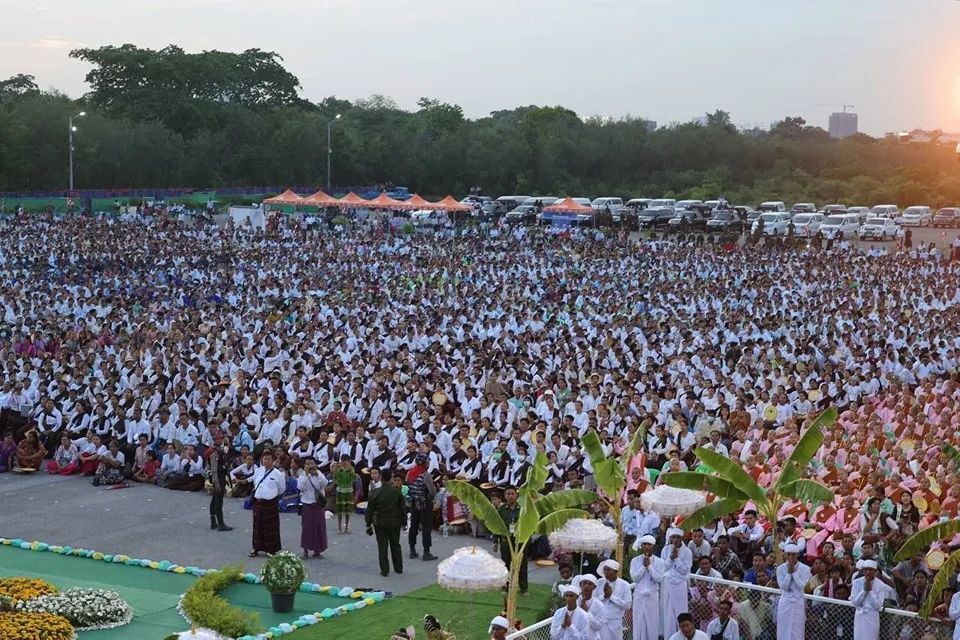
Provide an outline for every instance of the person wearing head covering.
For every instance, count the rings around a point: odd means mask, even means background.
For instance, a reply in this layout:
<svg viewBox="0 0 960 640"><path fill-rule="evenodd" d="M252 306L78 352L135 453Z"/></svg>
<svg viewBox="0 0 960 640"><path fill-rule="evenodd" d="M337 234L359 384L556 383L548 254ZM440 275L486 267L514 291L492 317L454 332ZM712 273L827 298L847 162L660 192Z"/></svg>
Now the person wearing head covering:
<svg viewBox="0 0 960 640"><path fill-rule="evenodd" d="M597 573L601 576L594 596L601 605L594 614L601 621L602 627L599 636L600 640L619 640L622 636L623 620L625 612L631 607L630 586L626 581L619 577L620 565L615 560L609 559L604 561L599 565Z"/></svg>
<svg viewBox="0 0 960 640"><path fill-rule="evenodd" d="M666 562L654 554L655 537L649 534L640 537L634 546L640 549L641 554L633 558L630 564L630 575L634 582L633 595L633 640L657 640L660 632L660 589L666 573Z"/></svg>
<svg viewBox="0 0 960 640"><path fill-rule="evenodd" d="M579 588L572 584L561 586L561 593L564 599L564 606L558 609L553 616L550 628L550 640L586 640L588 629L588 614L578 606Z"/></svg>
<svg viewBox="0 0 960 640"><path fill-rule="evenodd" d="M688 611L689 603L689 576L692 570L693 558L692 553L683 543L683 529L672 527L665 532L668 543L661 552L661 558L665 565L665 573L663 581L663 637L669 637L677 631L677 618L680 614Z"/></svg>
<svg viewBox="0 0 960 640"><path fill-rule="evenodd" d="M692 616L686 612L678 615L674 625L678 630L669 636L663 636L669 640L709 640L709 636L705 633L697 628Z"/></svg>
<svg viewBox="0 0 960 640"><path fill-rule="evenodd" d="M510 624L506 618L502 616L496 616L491 621L488 630L491 640L505 640Z"/></svg>
<svg viewBox="0 0 960 640"><path fill-rule="evenodd" d="M860 560L857 566L863 575L854 579L852 583L850 601L855 606L854 623L854 640L878 640L880 631L880 613L886 600L896 600L896 593L891 587L877 578L877 564L875 560Z"/></svg>
<svg viewBox="0 0 960 640"><path fill-rule="evenodd" d="M438 491L428 470L429 455L422 452L417 454L414 467L407 472L406 483L409 487L411 520L408 534L409 556L412 560L418 557L416 547L418 531L422 534L423 552L422 560L427 561L438 559L429 552L432 544L433 513L434 499Z"/></svg>
<svg viewBox="0 0 960 640"><path fill-rule="evenodd" d="M603 606L599 599L594 596L598 581L596 577L589 573L572 577L571 584L580 588L580 596L578 600L578 605L587 615L588 624L585 636L586 640L600 640L604 626L603 620L597 614Z"/></svg>
<svg viewBox="0 0 960 640"><path fill-rule="evenodd" d="M779 599L777 609L777 640L803 640L804 636L806 614L804 597L804 589L811 576L811 571L808 566L797 561L801 549L796 545L789 543L782 547L787 559L776 568L777 583L782 593Z"/></svg>

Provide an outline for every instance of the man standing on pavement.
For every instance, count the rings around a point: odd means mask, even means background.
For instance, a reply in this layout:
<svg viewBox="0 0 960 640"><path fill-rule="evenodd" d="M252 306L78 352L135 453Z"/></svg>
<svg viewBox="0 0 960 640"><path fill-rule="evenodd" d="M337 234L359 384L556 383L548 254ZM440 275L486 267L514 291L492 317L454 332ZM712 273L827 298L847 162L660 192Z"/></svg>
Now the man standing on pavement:
<svg viewBox="0 0 960 640"><path fill-rule="evenodd" d="M676 527L670 527L665 534L669 544L661 551L661 557L666 567L663 585L663 605L664 637L669 637L674 634L677 628L676 619L682 613L688 612L689 598L689 577L692 567L692 552L683 545L683 531Z"/></svg>
<svg viewBox="0 0 960 640"><path fill-rule="evenodd" d="M877 562L869 559L859 561L858 566L863 575L853 580L850 600L855 607L853 634L854 640L878 640L880 632L880 612L883 608L885 600L896 600L896 593L892 588L877 578Z"/></svg>
<svg viewBox="0 0 960 640"><path fill-rule="evenodd" d="M660 633L660 586L664 579L666 571L666 563L652 552L657 540L651 535L645 535L638 539L637 543L642 553L632 559L630 566L630 575L634 582L633 599L633 640L657 640Z"/></svg>
<svg viewBox="0 0 960 640"><path fill-rule="evenodd" d="M400 541L400 531L406 520L406 502L401 492L389 479L389 471L384 471L385 478L381 487L370 495L365 515L368 535L376 535L381 576L389 575L388 545L395 573L403 574L402 553Z"/></svg>
<svg viewBox="0 0 960 640"><path fill-rule="evenodd" d="M252 549L249 556L256 557L261 551L270 554L275 553L281 549L279 506L279 500L285 492L286 484L283 472L275 468L273 454L268 450L261 455L261 467L255 472L252 482L254 488L252 497L253 507Z"/></svg>
<svg viewBox="0 0 960 640"><path fill-rule="evenodd" d="M209 467L211 476L210 480L212 485L211 500L209 508L210 518L210 529L223 532L231 531L232 527L225 525L223 513L223 500L225 495L229 447L221 434L217 434L214 439L214 446L209 449Z"/></svg>
<svg viewBox="0 0 960 640"><path fill-rule="evenodd" d="M416 549L417 533L421 531L423 546L423 561L429 561L438 559L429 552L432 543L433 515L434 499L438 491L428 470L429 457L424 452L416 455L414 466L407 473L407 482L411 503L411 517L408 538L411 559L417 558L418 554Z"/></svg>
<svg viewBox="0 0 960 640"><path fill-rule="evenodd" d="M512 539L521 509L518 502L518 490L514 487L507 487L504 492L504 503L499 507L498 511L509 531ZM498 540L501 558L507 567L511 568L512 557L509 542L503 539ZM526 557L520 566L519 579L519 589L522 594L526 594L528 587Z"/></svg>
<svg viewBox="0 0 960 640"><path fill-rule="evenodd" d="M803 640L805 632L805 610L804 589L811 577L811 569L804 564L797 561L801 549L793 544L787 544L782 547L787 559L776 568L777 583L782 592L777 605L777 640Z"/></svg>

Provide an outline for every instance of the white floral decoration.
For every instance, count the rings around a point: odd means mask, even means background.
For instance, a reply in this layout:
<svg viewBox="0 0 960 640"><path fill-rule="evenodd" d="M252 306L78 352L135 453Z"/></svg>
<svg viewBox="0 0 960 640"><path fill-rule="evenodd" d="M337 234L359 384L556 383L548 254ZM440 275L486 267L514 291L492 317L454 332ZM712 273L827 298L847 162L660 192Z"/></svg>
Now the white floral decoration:
<svg viewBox="0 0 960 640"><path fill-rule="evenodd" d="M74 588L60 592L43 596L18 603L15 608L19 611L38 613L43 612L61 616L69 620L76 630L81 631L107 629L123 626L130 623L133 618L134 612L132 608L116 591L98 589Z"/></svg>

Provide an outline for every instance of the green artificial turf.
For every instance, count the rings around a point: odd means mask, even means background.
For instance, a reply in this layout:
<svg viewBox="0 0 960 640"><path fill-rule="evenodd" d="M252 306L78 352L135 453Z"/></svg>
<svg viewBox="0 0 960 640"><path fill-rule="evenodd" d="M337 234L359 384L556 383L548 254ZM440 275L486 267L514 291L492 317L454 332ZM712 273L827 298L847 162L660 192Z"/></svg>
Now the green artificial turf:
<svg viewBox="0 0 960 640"><path fill-rule="evenodd" d="M134 620L128 625L113 629L82 632L80 640L157 640L189 628L176 609L179 597L196 579L191 575L171 573L71 556L64 556L50 552L35 552L0 545L0 577L24 576L42 579L62 590L74 587L116 590L134 609ZM302 592L297 593L293 612L278 615L272 611L270 596L261 585L239 583L230 586L220 594L232 604L258 614L265 629L285 622L290 623L302 615L337 607L355 600ZM368 618L367 613L383 605L379 604L320 623L328 632L352 617Z"/></svg>
<svg viewBox="0 0 960 640"><path fill-rule="evenodd" d="M446 630L455 634L458 640L488 640L487 627L493 617L500 614L504 605L502 592L467 594L449 591L437 585L430 585L404 595L391 598L371 608L336 619L335 625L325 621L284 636L284 640L387 640L399 629L411 625L417 630L417 637L423 637L422 617L428 613L435 615ZM518 615L524 624L531 624L545 617L550 586L530 584L528 594L520 596Z"/></svg>

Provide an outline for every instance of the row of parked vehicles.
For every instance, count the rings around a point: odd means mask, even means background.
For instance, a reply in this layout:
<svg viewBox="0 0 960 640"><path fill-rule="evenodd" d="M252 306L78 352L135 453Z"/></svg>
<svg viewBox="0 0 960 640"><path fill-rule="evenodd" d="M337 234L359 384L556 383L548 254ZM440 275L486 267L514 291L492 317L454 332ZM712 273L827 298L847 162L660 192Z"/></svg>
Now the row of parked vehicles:
<svg viewBox="0 0 960 640"><path fill-rule="evenodd" d="M663 227L672 230L731 232L738 233L748 230L766 235L787 235L791 223L795 235L813 235L819 231L824 237L875 239L894 239L900 226L960 227L960 207L942 208L935 212L928 206L918 205L900 209L897 205L882 204L871 207L829 204L819 208L813 203L798 203L789 208L781 201L765 201L755 208L731 205L723 200L688 200L636 198L625 201L619 197L604 197L594 198L576 197L571 200L594 210L592 214L578 214L575 224L592 227L609 214L609 221L643 229ZM462 201L474 206L475 216L483 220L503 219L507 224L542 224L541 210L560 199L552 196L510 195L494 199L483 196L469 196Z"/></svg>

